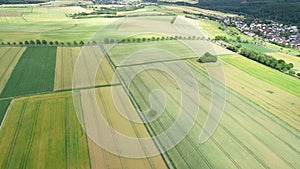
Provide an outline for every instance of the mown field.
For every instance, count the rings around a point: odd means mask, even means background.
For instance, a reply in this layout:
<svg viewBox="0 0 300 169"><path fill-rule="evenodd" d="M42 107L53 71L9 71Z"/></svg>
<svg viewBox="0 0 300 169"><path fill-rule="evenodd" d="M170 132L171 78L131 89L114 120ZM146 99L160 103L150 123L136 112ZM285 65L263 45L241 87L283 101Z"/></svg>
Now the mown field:
<svg viewBox="0 0 300 169"><path fill-rule="evenodd" d="M152 146L146 147L140 144L132 145L127 145L120 140L117 139L113 132L106 131L101 127L99 120L99 114L93 109L92 102L88 99L94 92L96 95L97 105L100 109L101 115L114 130L124 135L129 137L141 139L149 136L149 135L145 127L142 123L137 123L130 121L123 116L133 119L139 118L138 114L131 104L121 85L112 87L103 87L90 90L83 90L80 92L81 98L81 102L84 112L85 121L87 130L91 131L90 134L94 133L89 140L89 149L92 168L98 169L99 168L131 168L135 169L144 168L150 169L155 168L167 168L161 156L148 157L144 158L127 158L113 154L104 150L95 143L97 143L102 140L105 146L108 147L118 152L130 151L130 146L139 147L140 153L147 155L150 148L155 148L154 143ZM112 90L117 90L118 97L119 101L113 100L112 95ZM121 105L115 105L119 102ZM121 108L123 114L119 111ZM106 138L102 138L104 134ZM118 106L120 109L115 107Z"/></svg>
<svg viewBox="0 0 300 169"><path fill-rule="evenodd" d="M7 113L6 119L3 123L0 134L0 146L1 150L0 159L0 164L1 168L74 168L81 168L83 169L90 168L88 145L87 138L85 133L78 122L76 114L73 107L71 93L63 93L59 94L54 94L39 96L26 97L14 100L12 102Z"/></svg>
<svg viewBox="0 0 300 169"><path fill-rule="evenodd" d="M4 47L0 48L0 91L1 93L6 84L19 60L26 48L24 47Z"/></svg>
<svg viewBox="0 0 300 169"><path fill-rule="evenodd" d="M225 110L218 128L214 134L208 141L203 144L198 144L199 135L202 128L209 109L211 99L210 94L211 90L209 80L207 74L195 67L191 66L196 76L199 87L201 92L198 118L190 133L173 149L167 152L177 168L243 168L247 167L254 168L260 168L264 167L271 168L296 168L300 165L296 159L300 157L299 150L299 131L291 127L266 111L239 94L229 89L227 89ZM167 129L174 121L177 116L180 100L178 96L178 89L173 80L166 74L159 71L151 70L140 72L129 85L131 91L140 107L144 112L149 106L148 96L152 89L161 89L167 94L167 105L163 115L150 124L157 134ZM127 78L129 71L135 72L136 66L129 67L122 67L120 71L123 78ZM168 64L176 64L176 62L168 63L158 63L160 68L162 66L168 67ZM184 71L176 71L181 72L180 76L187 75ZM189 81L185 81L186 86L190 85ZM191 102L198 102L195 100L188 100ZM178 70L183 68L177 67ZM172 137L168 137L172 141Z"/></svg>
<svg viewBox="0 0 300 169"><path fill-rule="evenodd" d="M2 98L15 96L29 94L33 94L48 91L53 91L55 69L56 51L56 47L28 47L23 54L10 76L0 96Z"/></svg>

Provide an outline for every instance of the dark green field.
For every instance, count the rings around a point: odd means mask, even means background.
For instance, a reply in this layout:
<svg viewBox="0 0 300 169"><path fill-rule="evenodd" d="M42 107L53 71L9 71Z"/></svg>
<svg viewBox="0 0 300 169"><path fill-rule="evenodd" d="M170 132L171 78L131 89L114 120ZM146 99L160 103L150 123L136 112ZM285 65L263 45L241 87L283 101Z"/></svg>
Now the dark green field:
<svg viewBox="0 0 300 169"><path fill-rule="evenodd" d="M49 91L53 91L54 81L55 70L56 56L56 47L47 47L41 46L43 47L28 47L17 64L5 87L0 96L2 98L17 96L22 95L31 94Z"/></svg>
<svg viewBox="0 0 300 169"><path fill-rule="evenodd" d="M0 100L0 126L5 115L7 109L9 105L11 100Z"/></svg>

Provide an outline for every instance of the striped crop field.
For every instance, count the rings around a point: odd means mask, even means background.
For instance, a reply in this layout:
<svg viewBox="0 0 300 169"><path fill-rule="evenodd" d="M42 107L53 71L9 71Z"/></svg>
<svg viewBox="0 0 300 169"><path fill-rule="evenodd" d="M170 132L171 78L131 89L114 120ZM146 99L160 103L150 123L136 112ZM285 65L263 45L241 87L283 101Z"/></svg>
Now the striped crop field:
<svg viewBox="0 0 300 169"><path fill-rule="evenodd" d="M55 69L56 51L56 47L28 47L24 53L15 67L8 80L5 87L2 92L0 96L2 98L15 96L22 95L38 93L48 91L53 91Z"/></svg>
<svg viewBox="0 0 300 169"><path fill-rule="evenodd" d="M56 55L56 66L55 75L54 90L72 89L73 72L77 62L79 56L84 55L83 64L83 68L82 73L88 75L93 68L97 68L97 73L96 77L84 76L80 84L77 84L77 87L90 87L102 85L108 85L112 84L113 71L107 60L104 57L99 47L95 46L88 46L83 48L79 47L58 47ZM94 86L90 86L91 83ZM100 58L102 59L100 62Z"/></svg>
<svg viewBox="0 0 300 169"><path fill-rule="evenodd" d="M300 102L300 98L288 92L270 84L264 81L254 77L247 73L227 63L223 62L222 66L224 70L225 74L226 82L226 86L244 96L259 106L263 108L278 118L297 129L300 130L300 126L299 119L300 114L299 109L300 109L300 105L294 103ZM194 59L189 60L190 65L191 64L202 70L205 70L205 67ZM273 71L272 69L266 69L264 72ZM212 67L215 65L206 65L206 68L210 66ZM220 56L221 59L228 56ZM290 78L287 75L286 78Z"/></svg>
<svg viewBox="0 0 300 169"><path fill-rule="evenodd" d="M71 93L60 93L40 96L24 97L19 99L13 100L9 108L4 122L1 128L0 137L0 147L1 151L0 156L0 168L55 168L81 168L83 169L90 168L89 157L88 144L86 135L78 121L76 114L73 107Z"/></svg>
<svg viewBox="0 0 300 169"><path fill-rule="evenodd" d="M24 46L23 48L17 47L1 47L0 50L0 93L1 93L12 73L19 60L26 48Z"/></svg>
<svg viewBox="0 0 300 169"><path fill-rule="evenodd" d="M131 104L121 85L108 87L102 87L94 89L81 90L80 94L82 107L85 111L84 118L87 130L93 130L94 134L89 140L89 149L92 168L98 169L102 168L106 168L110 169L115 168L124 168L137 169L141 168L150 169L158 168L161 169L168 168L160 155L152 157L138 158L128 158L115 155L103 149L96 144L99 141L104 139L108 144L104 144L119 152L123 152L130 151L130 145L124 146L125 143L115 137L114 133L106 131L100 126L99 115L93 108L92 103L88 98L94 93L96 95L97 105L100 109L100 113L106 121L114 130L127 136L133 138L141 139L149 136L149 135L145 127L142 123L135 123L123 117L125 116L134 119L139 118L138 114ZM156 148L153 142L152 146L146 147L140 144L134 145L134 146L139 148L142 154L148 155L149 149ZM116 89L119 101L113 100L112 91ZM119 108L117 110L116 103L120 103ZM125 115L118 111L121 110L126 113Z"/></svg>
<svg viewBox="0 0 300 169"><path fill-rule="evenodd" d="M209 140L202 144L199 143L199 137L201 129L203 129L204 123L209 111L212 97L211 92L217 97L223 97L211 90L210 81L208 75L190 63L190 67L194 73L199 86L200 92L199 112L198 117L193 127L187 136L174 148L167 152L177 168L277 168L298 168L300 164L297 159L300 159L300 145L299 130L297 130L247 99L242 95L230 89L226 89L226 100L223 114L219 125L215 132ZM148 94L155 89L160 89L164 91L167 96L167 104L164 113L154 121L150 123L152 127L157 134L169 128L173 123L178 115L180 104L180 97L178 97L178 88L174 80L167 74L163 72L155 70L144 70L135 77L128 86L139 106L145 112L149 107ZM152 67L164 67L177 70L176 72L182 77L188 75L176 62L156 63ZM121 76L126 80L131 72L138 70L138 66L145 66L143 65L124 67L119 69ZM188 88L191 83L190 81L183 81ZM198 103L198 100L189 100L190 103L194 102ZM169 135L169 141L175 139ZM220 86L218 81L213 82ZM182 127L187 124L179 124ZM217 107L219 110L223 107ZM187 119L188 121L194 119Z"/></svg>

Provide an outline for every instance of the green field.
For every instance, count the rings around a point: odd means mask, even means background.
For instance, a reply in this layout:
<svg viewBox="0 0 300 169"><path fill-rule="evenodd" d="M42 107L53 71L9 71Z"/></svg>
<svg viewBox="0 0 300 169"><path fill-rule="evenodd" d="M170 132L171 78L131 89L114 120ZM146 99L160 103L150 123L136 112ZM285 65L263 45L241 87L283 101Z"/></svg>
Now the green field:
<svg viewBox="0 0 300 169"><path fill-rule="evenodd" d="M15 100L13 100L1 129L0 136L0 147L1 151L0 158L0 168L47 168L51 169L56 168L81 168L83 169L90 168L90 164L89 160L87 138L77 119L77 117L73 107L71 93L66 93L62 94L55 94L40 96L27 97Z"/></svg>
<svg viewBox="0 0 300 169"><path fill-rule="evenodd" d="M11 101L12 100L0 100L0 126L2 124L2 120L4 119L6 112L7 109Z"/></svg>
<svg viewBox="0 0 300 169"><path fill-rule="evenodd" d="M53 91L55 69L56 51L56 47L28 47L17 64L0 96L3 98L21 95L38 93L48 91Z"/></svg>
<svg viewBox="0 0 300 169"><path fill-rule="evenodd" d="M244 48L249 49L247 50L252 50L256 52L266 53L267 52L274 52L274 50L267 48L264 47L256 44L248 43L240 43L232 42L232 44L236 45L240 45Z"/></svg>
<svg viewBox="0 0 300 169"><path fill-rule="evenodd" d="M300 82L299 80L295 78L282 73L276 70L272 69L254 61L248 59L242 56L238 55L234 55L230 56L222 56L221 59L227 63L228 63L249 74L254 77L266 82L281 89L286 91L298 97L300 97Z"/></svg>

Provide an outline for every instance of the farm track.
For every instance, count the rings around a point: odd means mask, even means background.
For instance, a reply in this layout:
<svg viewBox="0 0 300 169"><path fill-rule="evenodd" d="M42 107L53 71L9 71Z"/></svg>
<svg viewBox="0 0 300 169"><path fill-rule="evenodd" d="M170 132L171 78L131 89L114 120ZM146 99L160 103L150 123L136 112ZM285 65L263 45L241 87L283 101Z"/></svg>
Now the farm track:
<svg viewBox="0 0 300 169"><path fill-rule="evenodd" d="M28 103L28 100L26 100L24 104L23 102L22 112L21 110L20 116L18 120L17 126L16 128L12 142L9 147L9 151L7 153L6 157L4 161L4 163L3 163L1 168L9 168L11 161L12 155L15 148L16 142L17 139L20 131L20 127L22 123L24 114Z"/></svg>
<svg viewBox="0 0 300 169"><path fill-rule="evenodd" d="M146 123L145 118L140 110L140 109L137 104L133 97L128 88L124 82L118 71L117 71L115 66L113 62L108 54L105 49L103 45L101 44L99 47L113 70L120 82L125 92L128 96L130 100L137 112L140 117L143 121L147 130L149 131L150 136L154 136L155 134L153 130L150 125ZM164 151L164 150L158 139L154 138L153 140L161 154L165 162L169 169L174 169L174 165Z"/></svg>
<svg viewBox="0 0 300 169"><path fill-rule="evenodd" d="M99 66L99 67L101 71L101 73L106 83L109 84L109 82L105 74L104 73L102 66ZM95 59L98 61L96 62L100 64L103 63L99 61L101 60L97 57L97 52L96 54L95 49L96 48L92 47L93 53L95 57Z"/></svg>
<svg viewBox="0 0 300 169"><path fill-rule="evenodd" d="M280 156L278 156L278 154L271 149L268 145L252 132L249 130L234 117L232 115L228 114L225 114L231 117L229 118L233 119L238 124L243 127L243 129L249 133L253 136L272 151L278 157L282 160L292 168L295 168L290 162L286 161L286 159ZM228 103L237 109L241 112L244 112L243 114L247 114L247 113L242 110L235 105L230 102L227 101L227 103ZM293 150L298 152L298 150L293 147L289 144L284 141L281 141L284 143ZM204 83L197 79L198 83L209 90L209 89ZM266 128L264 127L267 131L280 140L282 140L277 136L275 135ZM228 134L232 135L233 138L233 136L229 130L227 129L226 129ZM257 124L258 122L248 115L246 115L255 121ZM223 97L221 96L219 95L219 97ZM241 141L238 142L242 143ZM219 125L222 126L222 124ZM259 125L261 125L263 127L260 123ZM184 71L183 68L182 70ZM180 67L179 65L178 67ZM167 76L166 78L168 78ZM225 130L225 127L224 128Z"/></svg>

